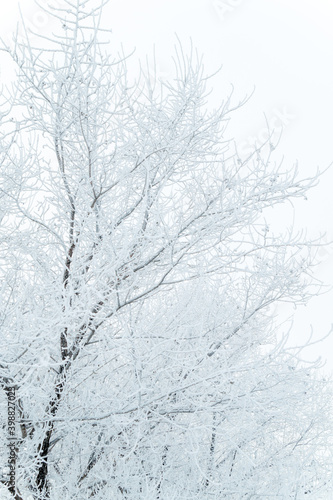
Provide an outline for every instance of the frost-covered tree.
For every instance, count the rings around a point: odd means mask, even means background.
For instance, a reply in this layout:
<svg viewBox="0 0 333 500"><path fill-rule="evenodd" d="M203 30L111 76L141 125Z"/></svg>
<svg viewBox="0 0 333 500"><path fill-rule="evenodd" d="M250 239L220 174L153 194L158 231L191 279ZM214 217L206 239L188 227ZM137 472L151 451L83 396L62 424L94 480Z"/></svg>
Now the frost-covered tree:
<svg viewBox="0 0 333 500"><path fill-rule="evenodd" d="M174 77L158 86L149 72L130 79L126 56L107 54L104 42L105 32L99 27L103 8L96 0L64 0L64 7L50 8L50 15L60 22L57 35L41 38L40 47L30 45L28 36L6 49L18 67L16 92L1 128L1 333L2 345L0 358L2 495L16 500L101 499L298 499L322 499L331 486L330 425L330 386L316 375L316 367L301 363L301 349L287 349L285 336L275 330L272 320L272 306L280 301L302 302L308 298L307 278L311 264L310 246L291 234L273 236L262 216L266 209L303 196L316 179L299 180L294 169L285 170L273 160L270 146L257 149L247 158L241 158L225 132L232 109L229 98L211 112L207 104L207 82L200 59L193 55L185 58L180 46L176 52ZM10 387L16 390L16 492L8 486L7 398Z"/></svg>

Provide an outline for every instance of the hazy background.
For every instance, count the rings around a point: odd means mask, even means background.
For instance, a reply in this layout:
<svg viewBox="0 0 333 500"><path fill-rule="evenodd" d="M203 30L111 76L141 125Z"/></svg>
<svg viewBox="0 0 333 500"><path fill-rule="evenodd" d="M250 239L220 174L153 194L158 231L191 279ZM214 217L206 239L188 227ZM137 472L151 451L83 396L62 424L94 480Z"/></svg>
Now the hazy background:
<svg viewBox="0 0 333 500"><path fill-rule="evenodd" d="M245 153L254 142L260 146L267 138L266 121L277 133L284 132L275 156L278 160L284 156L285 167L298 161L301 176L312 176L319 166L323 171L333 160L333 0L111 0L105 11L104 25L112 30L111 47L118 48L121 41L126 53L136 48L135 57L145 58L147 54L152 55L155 46L157 76L162 79L167 78L172 67L171 55L178 35L186 50L190 46L189 41L203 54L207 72L212 73L222 64L222 70L214 82L214 99L225 98L234 85L234 102L255 91L249 102L235 114L229 128L229 135L235 138ZM327 232L324 241L333 241L333 165L321 179L320 183L310 194L307 200L296 203L295 226L307 228L309 237ZM315 298L305 307L299 307L295 312L291 306L282 306L279 311L282 318L294 314L293 338L297 344L308 337L312 326L317 339L328 333L333 322L333 290L324 295ZM40 34L50 34L55 26L51 18L30 0L21 0L21 8L27 27ZM17 0L2 3L0 28L2 39L9 40L19 18ZM333 245L319 251L321 263L316 270L316 276L331 288L333 284ZM326 371L333 371L333 334L322 343L309 348L308 357L327 359ZM0 79L8 82L12 75L7 59L0 55ZM39 0L42 5L60 5L62 0ZM291 224L292 220L281 220L283 224ZM153 67L152 56L149 65Z"/></svg>

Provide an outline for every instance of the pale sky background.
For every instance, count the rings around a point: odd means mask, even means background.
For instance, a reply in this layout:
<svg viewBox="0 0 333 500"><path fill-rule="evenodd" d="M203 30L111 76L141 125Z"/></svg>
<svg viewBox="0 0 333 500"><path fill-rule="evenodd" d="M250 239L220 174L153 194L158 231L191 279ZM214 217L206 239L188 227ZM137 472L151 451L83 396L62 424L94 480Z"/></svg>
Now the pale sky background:
<svg viewBox="0 0 333 500"><path fill-rule="evenodd" d="M203 55L207 72L212 73L222 64L223 68L214 83L214 98L226 98L232 84L235 89L235 101L256 90L245 107L236 112L229 129L230 136L235 138L245 151L254 140L259 145L266 137L264 112L270 125L283 133L276 155L277 159L284 157L285 167L298 161L300 173L304 177L314 174L317 168L326 169L333 159L333 0L112 0L105 11L104 25L112 29L112 38L115 48L121 40L128 53L136 46L136 55L143 58L155 48L158 76L166 79L172 66L171 57L177 34L187 50L189 38ZM333 241L333 164L309 196L309 201L296 203L296 226L308 228L308 237L327 232L326 241ZM328 333L333 322L333 290L325 295L313 298L309 304L294 311L286 306L281 307L280 312L283 317L295 313L293 332L295 342L299 343L308 336L312 325L315 339ZM32 0L21 0L21 8L28 27L43 34L52 32L53 23ZM1 0L0 36L7 39L15 28L18 20L17 0L9 2ZM329 286L333 287L333 245L320 251L322 262L316 270L316 276ZM333 371L333 332L331 337L310 349L307 357L327 359L326 371ZM0 56L0 79L5 80L9 73L7 64ZM60 4L62 0L48 0L52 5ZM39 0L43 4L48 4L47 0Z"/></svg>

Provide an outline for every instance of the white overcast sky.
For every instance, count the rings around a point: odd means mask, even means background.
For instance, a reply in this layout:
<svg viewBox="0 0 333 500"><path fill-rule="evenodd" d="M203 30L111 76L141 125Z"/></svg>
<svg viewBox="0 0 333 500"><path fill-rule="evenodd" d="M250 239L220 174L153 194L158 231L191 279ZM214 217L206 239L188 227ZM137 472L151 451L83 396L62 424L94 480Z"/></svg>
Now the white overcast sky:
<svg viewBox="0 0 333 500"><path fill-rule="evenodd" d="M255 140L258 144L265 139L265 114L269 124L279 132L283 126L283 135L276 153L278 158L284 156L285 167L298 161L301 176L313 175L317 168L325 169L333 160L333 0L111 0L105 12L104 26L112 29L112 40L115 47L122 41L126 52L136 47L136 55L143 58L155 48L158 76L166 78L172 66L171 58L177 34L186 48L191 38L195 47L203 54L207 72L212 72L222 65L222 70L215 82L214 98L225 98L232 84L235 88L235 98L241 98L255 90L254 94L246 106L234 115L234 122L230 124L229 134L236 139L244 150ZM333 240L333 165L322 178L318 187L314 189L307 202L299 202L296 207L296 226L308 228L308 235L316 236L319 231L327 233L326 241ZM294 336L301 340L308 336L312 324L317 339L328 332L333 322L333 291L323 296L315 297L309 305L298 308L295 315ZM43 14L33 0L21 0L21 7L27 25L42 33L50 33L54 26L51 20ZM15 28L18 20L17 0L3 1L0 22L1 37L7 38ZM333 246L321 251L322 263L317 269L317 275L326 285L333 286ZM327 362L328 371L333 370L333 335L324 342L311 348L311 356L321 355ZM0 77L4 81L8 75L8 64L0 57ZM288 309L283 307L282 314L289 314ZM55 5L62 0L49 0ZM48 0L39 0L46 5Z"/></svg>

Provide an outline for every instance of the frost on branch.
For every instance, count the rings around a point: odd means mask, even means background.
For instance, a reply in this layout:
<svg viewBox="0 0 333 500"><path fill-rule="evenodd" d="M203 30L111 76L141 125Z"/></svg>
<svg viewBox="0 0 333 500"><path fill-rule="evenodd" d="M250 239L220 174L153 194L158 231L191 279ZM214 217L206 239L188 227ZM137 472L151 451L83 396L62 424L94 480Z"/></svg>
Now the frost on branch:
<svg viewBox="0 0 333 500"><path fill-rule="evenodd" d="M20 125L11 129L4 116L1 131L1 262L2 292L1 323L3 344L0 366L1 387L16 386L18 443L15 499L101 498L126 499L181 499L319 498L330 490L330 385L316 376L316 366L304 366L297 351L290 350L272 326L272 306L280 301L304 302L310 294L311 245L291 233L272 235L263 216L269 208L303 196L317 179L300 180L293 169L285 170L261 147L242 162L227 135L226 128L232 109L229 97L213 112L207 108L207 80L199 57L185 57L180 46L176 49L174 78L160 84L143 72L134 83L128 73L126 56L108 54L100 24L102 9L96 1L63 1L64 7L48 8L59 24L58 33L40 39L40 47L30 45L29 36L6 49L18 66L18 84L10 109ZM5 400L3 395L2 431L5 444ZM4 443L1 455L5 465L7 453Z"/></svg>

